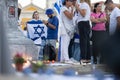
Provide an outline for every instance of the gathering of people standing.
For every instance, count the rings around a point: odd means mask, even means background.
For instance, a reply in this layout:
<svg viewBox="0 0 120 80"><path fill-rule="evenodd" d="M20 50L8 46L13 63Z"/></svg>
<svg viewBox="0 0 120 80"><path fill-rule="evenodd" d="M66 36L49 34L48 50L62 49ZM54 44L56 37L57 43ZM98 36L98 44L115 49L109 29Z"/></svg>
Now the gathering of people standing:
<svg viewBox="0 0 120 80"><path fill-rule="evenodd" d="M103 61L102 56L101 58L102 52L102 47L105 41L112 35L120 30L120 9L117 7L116 6L112 0L105 0L107 1L103 4L99 3L99 2L94 4L93 10L92 11L91 6L88 0L80 0L80 2L79 2L76 0L62 0L63 5L61 8L60 12L60 16L61 22L59 22L59 20L55 14L54 15L54 10L50 8L46 9L45 13L48 17L48 20L40 20L40 22L44 24L47 29L47 36L45 37L41 36L43 35L41 34L45 32L39 33L39 35L42 39L43 41L43 38L46 38L45 42L47 42L44 44L50 44L55 48L56 48L56 44L58 40L58 33L60 34L61 42L58 44L61 45L61 48L59 49L61 53L59 56L60 56L60 62L67 63L74 63L78 62L81 64L89 64L93 62L93 64L101 64ZM39 20L38 12L34 12L33 19L36 18L38 18L35 20ZM102 10L102 6L104 5L105 6L105 10ZM58 29L60 29L60 32L58 32ZM90 35L92 31L92 35L90 37ZM41 29L43 29L39 27L39 26L37 27ZM61 24L61 26L58 25ZM92 57L93 59L93 60L91 59ZM37 39L36 37L35 39ZM91 41L91 45L90 43Z"/></svg>

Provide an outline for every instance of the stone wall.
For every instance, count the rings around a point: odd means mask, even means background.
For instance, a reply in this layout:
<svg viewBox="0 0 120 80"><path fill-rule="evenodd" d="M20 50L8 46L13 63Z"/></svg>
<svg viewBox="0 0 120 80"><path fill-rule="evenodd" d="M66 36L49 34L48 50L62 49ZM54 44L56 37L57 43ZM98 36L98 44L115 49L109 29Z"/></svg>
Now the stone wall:
<svg viewBox="0 0 120 80"><path fill-rule="evenodd" d="M7 16L7 6L6 8L7 4L7 0L0 0L0 17L1 15L0 20L0 74L10 74L14 72L13 69L11 65L12 60L10 60L10 54L8 46L8 40L7 42L6 32L9 30L6 29L8 26L9 25L7 19L8 19Z"/></svg>
<svg viewBox="0 0 120 80"><path fill-rule="evenodd" d="M23 53L30 55L35 59L39 58L38 57L38 47L34 45L33 41L32 41L29 39L23 36L23 35L18 28L17 23L18 25L17 8L18 4L17 0L7 0L6 6L7 10L6 12L8 12L3 15L7 17L6 18L7 23L3 23L7 25L5 29L6 29L7 37L8 41L11 54L12 55L18 52ZM9 8L10 6L14 6L15 8L15 17L10 17L9 14Z"/></svg>

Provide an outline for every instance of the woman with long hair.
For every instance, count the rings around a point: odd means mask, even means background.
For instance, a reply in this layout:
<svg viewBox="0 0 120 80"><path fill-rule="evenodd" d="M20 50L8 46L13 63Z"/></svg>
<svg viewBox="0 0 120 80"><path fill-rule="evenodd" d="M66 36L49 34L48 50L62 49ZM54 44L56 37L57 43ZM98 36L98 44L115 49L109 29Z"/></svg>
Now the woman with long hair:
<svg viewBox="0 0 120 80"><path fill-rule="evenodd" d="M39 12L38 11L34 11L32 17L32 19L39 20Z"/></svg>
<svg viewBox="0 0 120 80"><path fill-rule="evenodd" d="M100 52L100 47L106 37L105 34L106 36L106 29L105 25L106 19L106 14L105 13L101 11L102 7L102 4L98 3L97 2L94 6L94 9L92 13L91 14L91 20L93 24L94 22L94 25L92 25L92 45L93 59L94 64L97 64L99 59L100 59L100 55L101 51Z"/></svg>

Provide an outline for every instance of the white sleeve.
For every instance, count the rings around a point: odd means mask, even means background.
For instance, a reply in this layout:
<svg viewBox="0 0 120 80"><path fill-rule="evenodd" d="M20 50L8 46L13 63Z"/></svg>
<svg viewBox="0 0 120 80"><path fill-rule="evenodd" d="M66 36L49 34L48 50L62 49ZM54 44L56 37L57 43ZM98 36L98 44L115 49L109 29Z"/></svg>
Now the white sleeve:
<svg viewBox="0 0 120 80"><path fill-rule="evenodd" d="M120 10L119 10L117 11L116 12L116 18L120 16Z"/></svg>
<svg viewBox="0 0 120 80"><path fill-rule="evenodd" d="M61 11L63 12L67 10L69 10L65 7L66 6L62 7Z"/></svg>

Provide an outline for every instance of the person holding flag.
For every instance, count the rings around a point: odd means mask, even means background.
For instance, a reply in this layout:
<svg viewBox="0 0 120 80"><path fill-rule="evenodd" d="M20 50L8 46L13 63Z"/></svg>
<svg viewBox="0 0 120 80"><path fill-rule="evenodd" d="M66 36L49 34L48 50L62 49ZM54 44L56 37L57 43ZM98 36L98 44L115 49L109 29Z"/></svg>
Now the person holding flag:
<svg viewBox="0 0 120 80"><path fill-rule="evenodd" d="M27 37L35 42L33 43L38 46L39 48L40 46L39 56L38 56L40 60L43 58L43 54L42 50L44 45L45 45L45 40L47 36L47 28L44 24L39 18L39 13L40 12L37 11L33 12L32 19L33 20L31 20L26 23L27 33Z"/></svg>

